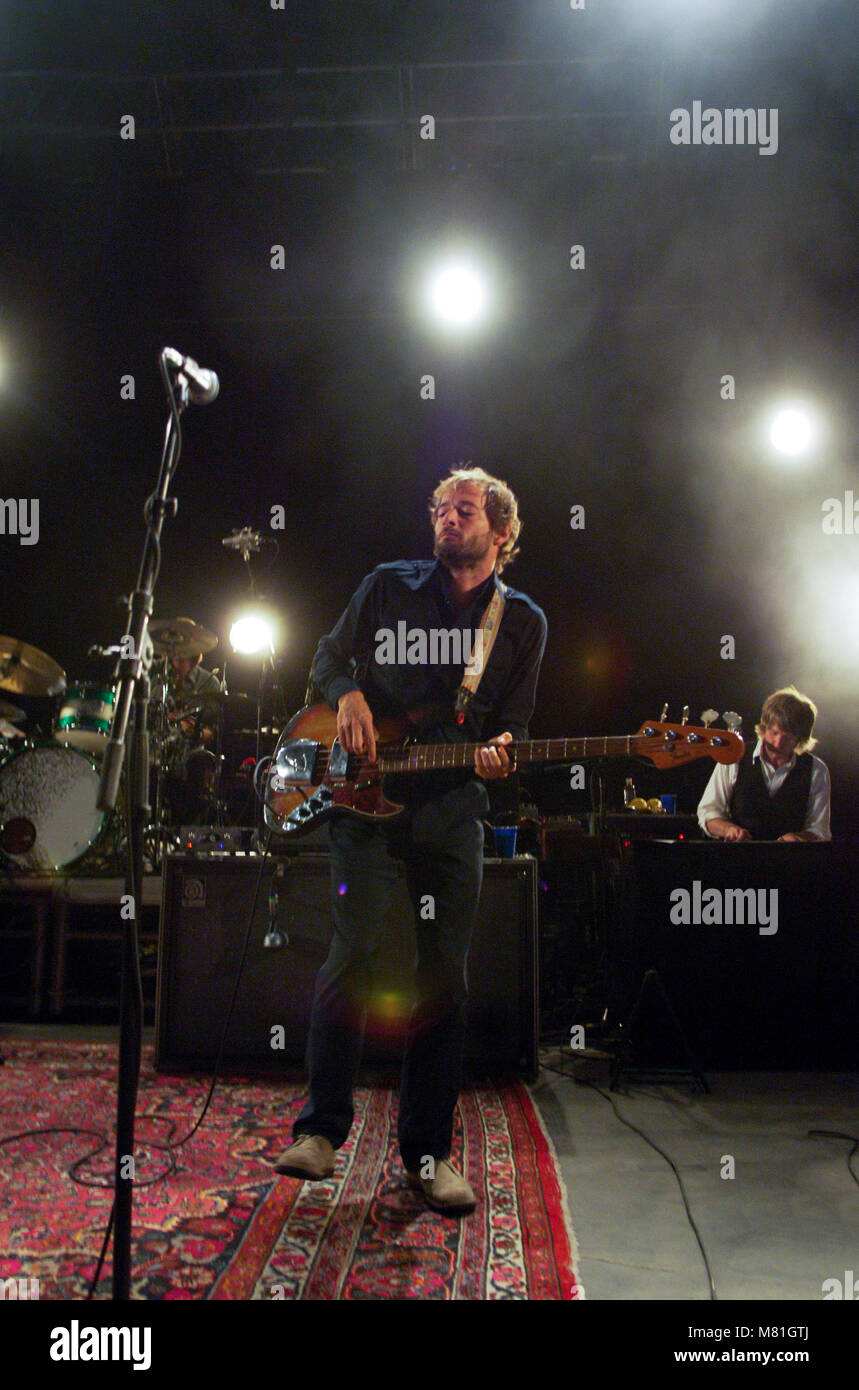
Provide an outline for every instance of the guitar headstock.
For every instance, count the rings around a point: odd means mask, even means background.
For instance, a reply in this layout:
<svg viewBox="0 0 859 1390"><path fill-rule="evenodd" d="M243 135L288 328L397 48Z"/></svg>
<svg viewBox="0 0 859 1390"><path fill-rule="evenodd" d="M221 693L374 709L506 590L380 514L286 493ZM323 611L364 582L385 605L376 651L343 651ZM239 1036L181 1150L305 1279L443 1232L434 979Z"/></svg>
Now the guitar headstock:
<svg viewBox="0 0 859 1390"><path fill-rule="evenodd" d="M744 752L744 742L736 732L703 726L692 726L685 722L677 724L660 721L646 722L631 740L630 754L646 758L659 768L675 767L702 757L709 757L721 763L730 764L740 760Z"/></svg>

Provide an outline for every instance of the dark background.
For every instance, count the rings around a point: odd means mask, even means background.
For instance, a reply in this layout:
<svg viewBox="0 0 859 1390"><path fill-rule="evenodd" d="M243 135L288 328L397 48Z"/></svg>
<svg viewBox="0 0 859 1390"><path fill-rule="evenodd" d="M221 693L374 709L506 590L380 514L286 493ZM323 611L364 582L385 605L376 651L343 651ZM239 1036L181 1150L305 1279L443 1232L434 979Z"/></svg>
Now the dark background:
<svg viewBox="0 0 859 1390"><path fill-rule="evenodd" d="M662 710L738 709L749 735L765 694L791 680L820 704L819 751L833 770L835 834L857 834L859 536L822 534L822 502L856 487L856 11L851 4L593 0L577 12L564 0L499 3L227 3L81 3L4 5L0 47L0 492L40 500L39 544L0 535L0 631L42 647L78 682L106 674L86 649L123 631L116 596L132 589L143 542L142 505L155 480L166 414L156 355L168 343L220 374L219 399L186 412L176 520L165 528L156 615L189 615L217 631L222 643L205 665L221 665L231 618L249 592L243 565L220 541L241 524L268 531L272 506L287 508L275 561L260 556L258 580L280 622L280 706L297 709L317 639L332 626L361 577L379 561L431 553L425 500L447 468L468 457L511 482L524 515L521 557L505 576L545 608L550 632L533 734L630 733ZM433 324L419 299L421 279L448 246L465 243L489 270L495 307L487 324L454 335ZM779 108L779 152L765 157L754 147L677 147L668 140L672 108L703 105ZM772 408L795 392L818 412L823 434L802 462L780 460L766 438ZM641 776L640 790L678 791L691 811L710 768L697 763L676 777ZM548 806L581 809L559 772L539 783ZM232 688L253 688L253 664L231 666ZM586 270L569 269L571 244L585 245ZM719 398L722 374L735 375L736 401ZM436 116L436 139L418 138L424 113ZM270 269L271 245L285 246L286 270ZM436 400L420 399L420 377L435 376ZM586 529L569 528L572 505L586 507ZM720 658L722 634L736 638L735 660ZM120 140L120 119L135 116L135 140ZM135 400L120 399L120 378L134 376Z"/></svg>

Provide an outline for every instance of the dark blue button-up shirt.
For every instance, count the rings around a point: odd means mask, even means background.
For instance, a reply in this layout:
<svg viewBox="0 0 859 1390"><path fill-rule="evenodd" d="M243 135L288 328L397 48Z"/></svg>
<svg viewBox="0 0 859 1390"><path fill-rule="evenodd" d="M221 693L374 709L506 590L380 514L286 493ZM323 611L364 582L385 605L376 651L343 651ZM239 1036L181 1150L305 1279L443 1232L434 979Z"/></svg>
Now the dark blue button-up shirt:
<svg viewBox="0 0 859 1390"><path fill-rule="evenodd" d="M454 705L472 646L498 578L494 573L476 590L466 608L453 604L445 591L441 562L435 561L399 561L379 566L362 581L332 632L320 641L313 661L312 676L317 689L333 709L346 691L360 688L376 717L427 708L434 711L415 727L419 742L483 741L509 730L515 740L527 738L547 631L545 614L527 595L507 586L504 610L493 649L463 723L456 724ZM450 633L457 628L468 630L467 641L431 642L432 629ZM400 658L421 653L416 633L426 634L426 656L440 658L414 664ZM434 790L451 784L451 773L432 778ZM455 654L459 645L466 659L451 665L444 658ZM462 782L461 772L452 780Z"/></svg>

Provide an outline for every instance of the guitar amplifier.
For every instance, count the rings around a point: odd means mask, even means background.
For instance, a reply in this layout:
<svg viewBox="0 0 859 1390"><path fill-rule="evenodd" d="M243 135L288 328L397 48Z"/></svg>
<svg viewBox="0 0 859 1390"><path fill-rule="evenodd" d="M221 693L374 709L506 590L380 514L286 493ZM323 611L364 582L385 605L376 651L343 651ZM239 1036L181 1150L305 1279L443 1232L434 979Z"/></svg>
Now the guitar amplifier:
<svg viewBox="0 0 859 1390"><path fill-rule="evenodd" d="M332 933L329 855L303 855L266 861L260 878L261 855L206 858L169 854L164 864L156 1016L156 1066L163 1069L209 1067L216 1057L240 965L248 920L256 896L250 942L223 1055L228 1069L282 1071L285 1062L303 1062L316 975L326 957ZM468 962L469 1002L466 1062L471 1074L507 1072L537 1078L537 1019L536 860L524 857L485 860L483 888ZM398 1060L410 1007L415 941L412 910L402 864L376 962L375 1006L366 1036L364 1061L382 1063ZM272 918L284 942L277 947L265 944Z"/></svg>

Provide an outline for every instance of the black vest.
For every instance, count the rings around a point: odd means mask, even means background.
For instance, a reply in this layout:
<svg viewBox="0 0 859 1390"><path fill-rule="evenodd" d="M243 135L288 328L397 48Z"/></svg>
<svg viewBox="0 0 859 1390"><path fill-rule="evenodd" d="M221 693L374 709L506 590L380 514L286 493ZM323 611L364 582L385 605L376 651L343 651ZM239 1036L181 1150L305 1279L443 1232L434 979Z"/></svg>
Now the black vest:
<svg viewBox="0 0 859 1390"><path fill-rule="evenodd" d="M813 761L810 753L801 754L775 796L769 794L763 771L759 765L760 759L754 760L754 744L750 743L740 764L731 802L730 817L733 822L749 831L753 839L776 840L783 834L800 831L805 827L810 790Z"/></svg>

